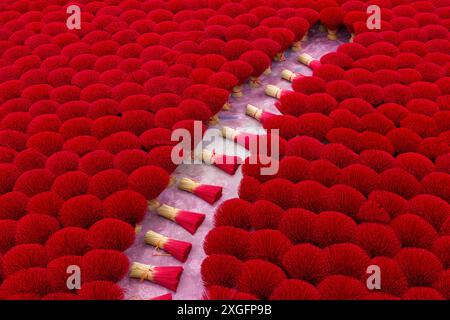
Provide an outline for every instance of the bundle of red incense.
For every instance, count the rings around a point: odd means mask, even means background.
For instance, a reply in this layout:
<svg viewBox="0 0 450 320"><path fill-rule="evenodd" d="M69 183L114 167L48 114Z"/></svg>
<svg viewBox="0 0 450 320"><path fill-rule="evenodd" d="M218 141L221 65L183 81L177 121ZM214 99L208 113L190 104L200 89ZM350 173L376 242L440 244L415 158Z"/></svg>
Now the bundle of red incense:
<svg viewBox="0 0 450 320"><path fill-rule="evenodd" d="M276 86L272 85L267 85L265 88L265 94L271 97L278 99L282 98L280 97L282 96L288 92L290 91L288 90L282 89Z"/></svg>
<svg viewBox="0 0 450 320"><path fill-rule="evenodd" d="M164 204L160 206L158 202L153 208L155 208L156 212L161 216L176 223L192 234L194 234L198 228L203 222L205 218L205 214L193 212L181 210L177 208L166 205Z"/></svg>
<svg viewBox="0 0 450 320"><path fill-rule="evenodd" d="M179 183L178 186L179 189L192 193L202 199L211 204L215 203L222 195L222 187L220 186L208 185L199 183L188 178L182 178Z"/></svg>
<svg viewBox="0 0 450 320"><path fill-rule="evenodd" d="M284 69L281 73L281 78L290 82L294 81L296 78L300 78L304 77L304 75L300 73L297 73L287 69Z"/></svg>
<svg viewBox="0 0 450 320"><path fill-rule="evenodd" d="M165 251L178 260L184 263L187 259L192 247L192 244L188 242L172 239L169 238L163 235L150 230L145 234L144 239L147 244L154 246L157 250L161 249Z"/></svg>
<svg viewBox="0 0 450 320"><path fill-rule="evenodd" d="M313 58L313 57L306 53L302 53L304 54L299 55L297 59L299 62L307 66L313 70L314 70L321 66L321 62L318 60Z"/></svg>
<svg viewBox="0 0 450 320"><path fill-rule="evenodd" d="M254 106L255 105L248 104L246 108L246 115L247 115L257 120L262 123L263 123L270 118L274 116L275 116L275 114L268 112Z"/></svg>
<svg viewBox="0 0 450 320"><path fill-rule="evenodd" d="M173 300L172 298L172 294L170 293L166 293L168 294L164 294L159 296L154 297L148 300Z"/></svg>
<svg viewBox="0 0 450 320"><path fill-rule="evenodd" d="M242 163L242 159L237 156L232 156L220 154L217 154L213 151L205 150L205 148L202 152L202 159L206 164L213 165L231 175L234 175L237 170Z"/></svg>
<svg viewBox="0 0 450 320"><path fill-rule="evenodd" d="M156 266L148 265L136 262L133 262L130 271L130 278L138 278L142 281L147 280L160 285L172 291L176 292L182 272L183 272L183 267L179 266Z"/></svg>
<svg viewBox="0 0 450 320"><path fill-rule="evenodd" d="M252 145L257 145L259 136L255 134L247 133L242 133L230 127L226 126L222 127L222 136L227 139L233 141L247 149L250 149L251 144Z"/></svg>

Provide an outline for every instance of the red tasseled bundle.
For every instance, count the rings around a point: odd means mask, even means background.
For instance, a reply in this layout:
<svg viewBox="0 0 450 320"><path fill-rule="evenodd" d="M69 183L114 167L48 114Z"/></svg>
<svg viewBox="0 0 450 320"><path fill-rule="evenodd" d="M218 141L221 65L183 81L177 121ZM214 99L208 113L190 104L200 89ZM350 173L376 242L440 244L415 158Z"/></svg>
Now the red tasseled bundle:
<svg viewBox="0 0 450 320"><path fill-rule="evenodd" d="M239 196L239 198L243 199L247 201L253 202L257 200L259 195L259 190L261 187L261 182L260 182L255 178L247 176L244 176L244 177L241 181L238 192Z"/></svg>
<svg viewBox="0 0 450 320"><path fill-rule="evenodd" d="M242 39L234 39L229 41L228 41L220 54L223 54L229 61L233 61L239 59L240 55L247 51L254 49L252 44L250 41Z"/></svg>
<svg viewBox="0 0 450 320"><path fill-rule="evenodd" d="M295 39L295 35L290 29L286 28L271 28L270 32L269 32L268 36L275 41L280 45L281 49L277 54L275 57L276 62L277 61L284 61L285 59L284 55L284 51L288 49L291 46Z"/></svg>
<svg viewBox="0 0 450 320"><path fill-rule="evenodd" d="M104 216L107 217L120 219L133 225L142 221L145 215L147 208L147 201L142 195L137 192L130 190L124 190L113 193L105 199L103 203L104 209Z"/></svg>
<svg viewBox="0 0 450 320"><path fill-rule="evenodd" d="M16 234L15 236L17 244L30 243L37 243L44 244L51 235L58 230L60 226L59 222L56 218L46 215L39 214L35 214L31 213L23 217L17 222L16 229Z"/></svg>
<svg viewBox="0 0 450 320"><path fill-rule="evenodd" d="M54 180L54 176L49 170L43 169L36 169L25 172L21 175L15 182L13 190L16 191L22 192L28 196L32 196L42 192L49 191Z"/></svg>
<svg viewBox="0 0 450 320"><path fill-rule="evenodd" d="M14 159L17 154L18 153L14 150L10 148L6 147L0 147L0 163L11 163Z"/></svg>
<svg viewBox="0 0 450 320"><path fill-rule="evenodd" d="M365 150L360 153L360 163L371 168L378 173L380 173L388 169L392 168L396 166L395 161L391 154L385 151L379 150L370 150Z"/></svg>
<svg viewBox="0 0 450 320"><path fill-rule="evenodd" d="M48 156L63 149L64 138L61 134L53 132L42 132L34 135L29 138L26 144L28 148L34 148L42 153L47 156Z"/></svg>
<svg viewBox="0 0 450 320"><path fill-rule="evenodd" d="M283 281L272 293L269 299L272 300L320 300L320 296L318 290L314 286L307 282L299 280L293 279L289 279Z"/></svg>
<svg viewBox="0 0 450 320"><path fill-rule="evenodd" d="M173 145L175 143L171 139L171 130L164 128L153 128L146 131L139 136L140 143L145 150L150 150L154 147L159 146L169 145Z"/></svg>
<svg viewBox="0 0 450 320"><path fill-rule="evenodd" d="M92 176L102 171L115 168L113 164L114 159L114 155L108 151L102 150L95 150L84 155L79 161L79 170L87 174Z"/></svg>
<svg viewBox="0 0 450 320"><path fill-rule="evenodd" d="M433 242L437 239L438 235L434 228L424 219L416 215L410 214L402 214L396 218L392 221L391 226L393 228L401 242L403 247L417 247L421 248L428 249L432 246Z"/></svg>
<svg viewBox="0 0 450 320"><path fill-rule="evenodd" d="M300 136L292 139L288 142L286 154L289 155L298 156L308 160L315 160L319 158L324 146L320 141L310 137Z"/></svg>
<svg viewBox="0 0 450 320"><path fill-rule="evenodd" d="M410 100L413 98L411 89L408 87L404 85L398 84L390 84L392 85L388 85L383 88L384 97L384 101L388 103L390 102L404 105Z"/></svg>
<svg viewBox="0 0 450 320"><path fill-rule="evenodd" d="M210 204L214 204L222 195L222 191L223 187L221 186L202 184L192 180L188 178L182 178L179 183L178 186L179 189L189 192L195 195L204 200Z"/></svg>
<svg viewBox="0 0 450 320"><path fill-rule="evenodd" d="M312 137L318 139L316 140L324 141L327 134L333 126L332 122L329 117L321 113L312 112L310 113L302 114L297 120L297 124L299 127L299 135Z"/></svg>
<svg viewBox="0 0 450 320"><path fill-rule="evenodd" d="M367 295L368 291L363 283L351 277L340 275L334 275L327 278L319 284L317 288L322 300L361 300Z"/></svg>
<svg viewBox="0 0 450 320"><path fill-rule="evenodd" d="M87 192L90 181L90 177L86 174L80 171L70 171L57 177L53 183L51 190L66 200L76 196L82 195Z"/></svg>
<svg viewBox="0 0 450 320"><path fill-rule="evenodd" d="M210 110L213 115L217 114L228 102L229 95L229 91L219 88L207 88L203 91L202 91L198 98L208 105ZM234 95L238 94L239 90L237 90L237 86L233 88L233 93Z"/></svg>
<svg viewBox="0 0 450 320"><path fill-rule="evenodd" d="M201 57L201 58L197 60L197 65L196 67L212 69L210 70L214 71L218 71L222 65L226 62L227 62L227 59L221 55L217 54L208 54Z"/></svg>
<svg viewBox="0 0 450 320"><path fill-rule="evenodd" d="M170 293L166 293L168 294L164 294L159 296L154 297L148 300L173 300L172 298L172 294Z"/></svg>
<svg viewBox="0 0 450 320"><path fill-rule="evenodd" d="M326 140L330 143L339 143L349 148L355 152L360 152L363 147L363 143L361 134L353 129L345 128L341 128L337 127L339 128L334 128L325 133L326 135ZM325 137L322 136L320 140L325 140ZM332 126L329 124L328 128ZM315 137L318 138L320 137Z"/></svg>
<svg viewBox="0 0 450 320"><path fill-rule="evenodd" d="M169 238L163 235L150 230L144 236L145 243L155 247L156 251L161 249L163 250L176 259L182 262L186 261L192 248L192 244L188 242ZM161 255L156 253L153 255Z"/></svg>
<svg viewBox="0 0 450 320"><path fill-rule="evenodd" d="M402 244L399 240L394 232L391 227L387 226L377 223L363 223L358 226L356 233L355 242L362 248L372 257L380 256L393 257L400 249Z"/></svg>
<svg viewBox="0 0 450 320"><path fill-rule="evenodd" d="M266 115L262 114L261 120L265 129L270 130L275 129L279 129L281 137L288 140L295 137L295 136L299 135L298 119L293 116L287 115L271 115L266 113Z"/></svg>
<svg viewBox="0 0 450 320"><path fill-rule="evenodd" d="M34 118L29 124L27 128L26 133L29 135L33 135L37 133L49 131L53 132L57 132L60 130L62 123L58 116L54 114L43 114L45 115L40 115Z"/></svg>
<svg viewBox="0 0 450 320"><path fill-rule="evenodd" d="M443 172L449 174L450 174L450 153L449 153L438 156L435 160L436 170L437 171Z"/></svg>
<svg viewBox="0 0 450 320"><path fill-rule="evenodd" d="M404 153L397 156L396 161L396 165L409 173L413 175L419 180L431 172L435 171L434 165L429 159L422 155L415 153Z"/></svg>
<svg viewBox="0 0 450 320"><path fill-rule="evenodd" d="M35 169L40 169L45 167L45 163L47 158L40 152L35 149L30 148L19 152L15 157L12 163L20 172L23 172ZM5 174L7 175L9 170L6 170ZM7 183L9 180L4 181Z"/></svg>
<svg viewBox="0 0 450 320"><path fill-rule="evenodd" d="M252 82L254 86L258 84L258 78L266 69L270 67L270 60L266 54L258 50L251 50L242 54L239 58L239 60L245 61L253 67L253 72L250 80L252 84Z"/></svg>
<svg viewBox="0 0 450 320"><path fill-rule="evenodd" d="M12 112L14 113L9 113L4 116L0 123L0 127L3 129L9 129L18 131L25 132L29 124L32 119L31 115L27 112Z"/></svg>
<svg viewBox="0 0 450 320"><path fill-rule="evenodd" d="M340 182L339 181L341 176L340 169L335 165L329 161L325 160L315 160L309 165L309 169L307 172L307 179L314 180L322 184L327 187L330 187Z"/></svg>
<svg viewBox="0 0 450 320"><path fill-rule="evenodd" d="M439 138L433 137L425 138L418 144L417 148L417 152L422 154L427 157L433 160L440 155L448 153L450 149L448 145L448 139L445 134L441 134Z"/></svg>
<svg viewBox="0 0 450 320"><path fill-rule="evenodd" d="M438 278L439 272L443 271L443 266L439 259L433 254L427 250L419 248L402 248L395 257L395 259L399 264L408 280L409 286L431 286L434 281Z"/></svg>
<svg viewBox="0 0 450 320"><path fill-rule="evenodd" d="M102 139L100 143L100 148L104 149L111 152L115 154L119 153L121 151L128 149L137 149L140 147L138 139L136 135L129 132L117 132L113 134Z"/></svg>
<svg viewBox="0 0 450 320"><path fill-rule="evenodd" d="M328 39L332 40L336 40L337 39L336 35L337 31L343 22L344 17L344 13L342 9L339 7L329 7L320 11L320 20L323 25L328 29Z"/></svg>
<svg viewBox="0 0 450 320"><path fill-rule="evenodd" d="M384 190L393 192L407 199L409 199L420 193L423 188L415 177L404 170L399 168L392 168L394 169L389 169L383 172L379 175L379 188Z"/></svg>
<svg viewBox="0 0 450 320"><path fill-rule="evenodd" d="M124 293L121 287L112 282L106 281L91 281L93 282L84 283L78 293L79 298L83 300L123 300L124 296Z"/></svg>
<svg viewBox="0 0 450 320"><path fill-rule="evenodd" d="M115 192L128 188L127 175L121 171L116 169L108 169L100 172L96 174L90 179L88 187L88 193L94 195L103 200Z"/></svg>
<svg viewBox="0 0 450 320"><path fill-rule="evenodd" d="M128 185L130 189L136 191L140 193L148 200L152 200L156 198L169 184L169 176L166 171L159 167L153 166L146 166L138 169L131 173L128 178Z"/></svg>
<svg viewBox="0 0 450 320"><path fill-rule="evenodd" d="M18 294L35 294L39 297L48 294L51 290L50 284L48 278L48 273L46 269L41 267L35 267L21 270L11 275L4 280L2 284L2 289L8 296L12 296ZM32 298L36 300L36 297Z"/></svg>
<svg viewBox="0 0 450 320"><path fill-rule="evenodd" d="M289 208L293 206L293 191L294 185L291 181L283 179L278 178L276 179L270 180L264 183L261 187L259 195L259 199L267 200L272 202L285 209ZM281 193L276 190L285 190Z"/></svg>
<svg viewBox="0 0 450 320"><path fill-rule="evenodd" d="M260 260L249 260L244 263L241 273L238 278L237 283L237 288L244 292L248 292L262 299L267 299L272 293L279 283L286 279L286 277L282 269L271 263Z"/></svg>
<svg viewBox="0 0 450 320"><path fill-rule="evenodd" d="M341 170L341 177L340 182L356 189L367 196L373 190L378 188L379 180L377 172L370 168L360 164L353 164L346 167Z"/></svg>
<svg viewBox="0 0 450 320"><path fill-rule="evenodd" d="M21 132L13 130L4 130L0 131L0 143L2 146L10 148L17 151L21 151L21 150L25 149L27 143L27 139L25 134Z"/></svg>
<svg viewBox="0 0 450 320"><path fill-rule="evenodd" d="M279 169L277 173L276 177L292 181L294 183L299 182L308 178L308 173L310 169L310 162L300 157L286 156L280 161L279 165Z"/></svg>
<svg viewBox="0 0 450 320"><path fill-rule="evenodd" d="M26 209L28 198L24 193L13 191L0 195L0 206L2 209L0 212L0 219L8 219L17 220L23 216L27 213Z"/></svg>
<svg viewBox="0 0 450 320"><path fill-rule="evenodd" d="M75 227L67 227L61 229L53 234L47 241L45 245L49 256L52 259L63 256L68 255L82 255L86 253L90 248L87 239L88 231L84 229Z"/></svg>
<svg viewBox="0 0 450 320"><path fill-rule="evenodd" d="M286 253L283 258L282 265L290 277L310 282L310 283L314 284L318 283L329 274L329 270L328 262L325 254L321 249L310 244L300 244L293 247L288 251Z"/></svg>
<svg viewBox="0 0 450 320"><path fill-rule="evenodd" d="M314 76L311 76L307 77L299 77L295 78L292 82L292 87L294 91L308 95L316 93L320 93L325 91L326 83L324 80L318 77Z"/></svg>
<svg viewBox="0 0 450 320"><path fill-rule="evenodd" d="M12 164L7 163L3 164L4 163L0 164L0 194L3 194L12 191L13 188L17 180L20 176L20 172L16 166Z"/></svg>
<svg viewBox="0 0 450 320"><path fill-rule="evenodd" d="M326 64L332 64L340 67L345 70L351 70L352 67L354 62L353 61L352 57L345 53L339 52L330 52L332 53L328 53L321 57L320 61L321 65Z"/></svg>
<svg viewBox="0 0 450 320"><path fill-rule="evenodd" d="M199 48L200 53L205 54L221 54L224 50L226 44L222 39L214 38L209 38L204 40L200 43Z"/></svg>
<svg viewBox="0 0 450 320"><path fill-rule="evenodd" d="M46 249L42 245L38 244L21 244L23 245L18 245L9 250L3 257L3 273L6 278L11 275L21 270L22 270L34 267L45 267L48 262L48 257Z"/></svg>
<svg viewBox="0 0 450 320"><path fill-rule="evenodd" d="M247 293L237 291L237 290L224 287L215 285L207 287L202 299L205 300L258 300L254 295Z"/></svg>
<svg viewBox="0 0 450 320"><path fill-rule="evenodd" d="M66 201L61 208L59 217L64 226L70 226L83 227L85 228L90 226L102 218L104 209L101 200L94 196L90 195L82 195L80 196L74 197Z"/></svg>
<svg viewBox="0 0 450 320"><path fill-rule="evenodd" d="M235 287L237 278L240 274L243 262L235 257L229 255L219 254L214 254L205 258L202 263L201 268L201 272L202 280L205 286L218 285L226 287L231 288Z"/></svg>
<svg viewBox="0 0 450 320"><path fill-rule="evenodd" d="M147 154L143 150L137 149L131 150L124 150L117 154L114 158L114 163L113 161L114 168L118 169L128 174L141 167L149 164L149 158Z"/></svg>
<svg viewBox="0 0 450 320"><path fill-rule="evenodd" d="M445 236L438 238L433 244L431 251L440 259L446 269L450 264L450 256L449 252L450 244L450 236Z"/></svg>
<svg viewBox="0 0 450 320"><path fill-rule="evenodd" d="M421 181L425 193L437 196L446 201L450 201L450 194L448 184L450 181L450 175L440 172L434 172L424 177Z"/></svg>
<svg viewBox="0 0 450 320"><path fill-rule="evenodd" d="M402 296L403 301L404 300L445 300L444 296L436 290L428 287L413 287L409 289Z"/></svg>
<svg viewBox="0 0 450 320"><path fill-rule="evenodd" d="M322 158L331 162L338 166L339 168L343 168L350 165L359 162L359 156L351 150L345 146L341 144L337 143L331 143L324 145L321 154Z"/></svg>
<svg viewBox="0 0 450 320"><path fill-rule="evenodd" d="M76 170L78 167L79 157L76 153L69 151L61 151L52 155L47 159L46 164L46 168L52 172L56 175L61 175L69 171Z"/></svg>
<svg viewBox="0 0 450 320"><path fill-rule="evenodd" d="M157 111L165 108L177 106L181 101L181 97L175 94L171 93L161 93L152 97L151 110L153 112L157 112Z"/></svg>
<svg viewBox="0 0 450 320"><path fill-rule="evenodd" d="M328 82L335 80L341 80L344 74L344 70L340 67L335 65L329 64L324 64L326 65L322 65L313 71L313 75L321 78Z"/></svg>
<svg viewBox="0 0 450 320"><path fill-rule="evenodd" d="M105 116L96 119L93 123L91 128L91 132L93 136L99 139L105 138L113 134L118 132L123 131L123 123L120 117L116 116Z"/></svg>
<svg viewBox="0 0 450 320"><path fill-rule="evenodd" d="M292 246L290 241L284 234L277 230L272 230L264 229L262 230L255 231L250 234L250 239L248 255L248 259L259 259L274 263L275 264L281 265L282 258L285 254Z"/></svg>
<svg viewBox="0 0 450 320"><path fill-rule="evenodd" d="M329 246L323 250L328 262L330 269L330 274L338 274L342 275L349 276L359 279L366 274L366 270L368 263L370 259L364 250L358 246L354 244L348 243L342 243Z"/></svg>
<svg viewBox="0 0 450 320"><path fill-rule="evenodd" d="M239 82L238 78L237 78L232 74L228 72L226 72L220 71L215 73L208 78L207 84L212 87L221 88L226 90L230 92L234 86L236 86Z"/></svg>
<svg viewBox="0 0 450 320"><path fill-rule="evenodd" d="M358 117L362 117L366 114L373 113L374 109L372 105L371 105L366 101L359 98L350 98L352 99L347 99L343 101L339 104L339 109L344 109L348 110Z"/></svg>
<svg viewBox="0 0 450 320"><path fill-rule="evenodd" d="M106 218L97 222L89 228L89 232L87 237L90 247L97 249L110 249L120 251L124 251L132 245L135 239L135 230L131 225L121 220L110 218Z"/></svg>
<svg viewBox="0 0 450 320"><path fill-rule="evenodd" d="M211 70L206 68L201 68L197 67L191 72L190 77L195 84L206 84L210 76L212 76L214 73L215 72Z"/></svg>
<svg viewBox="0 0 450 320"><path fill-rule="evenodd" d="M246 259L246 255L247 256L250 238L250 235L247 231L233 227L227 226L221 226L213 229L206 235L205 240L203 244L203 249L207 255L218 254L227 254L235 257L242 260Z"/></svg>
<svg viewBox="0 0 450 320"><path fill-rule="evenodd" d="M0 232L2 236L0 238L0 254L4 254L5 253L10 249L15 246L15 235L16 221L7 219L3 219L1 220L0 221Z"/></svg>
<svg viewBox="0 0 450 320"><path fill-rule="evenodd" d="M82 259L81 267L84 272L84 278L86 282L93 281L107 281L118 282L124 277L128 270L129 266L129 262L127 256L123 253L118 251L105 249L94 249L85 254Z"/></svg>
<svg viewBox="0 0 450 320"><path fill-rule="evenodd" d="M343 128L349 128L354 130L359 131L361 127L359 117L354 114L350 111L346 109L339 109L332 111L329 116L333 123L333 127L336 128L342 127Z"/></svg>
<svg viewBox="0 0 450 320"><path fill-rule="evenodd" d="M68 292L67 282L67 278L71 275L67 273L68 267L72 265L80 266L82 261L82 256L68 255L66 256L62 256L51 261L50 262L47 267L48 269L49 280L53 290L64 292Z"/></svg>
<svg viewBox="0 0 450 320"><path fill-rule="evenodd" d="M276 101L275 105L280 112L287 115L298 116L306 112L305 107L305 101L306 97L303 93L297 92L293 92L289 91L288 93L282 95L278 101Z"/></svg>
<svg viewBox="0 0 450 320"><path fill-rule="evenodd" d="M444 200L436 196L430 195L418 195L409 201L408 211L416 214L422 217L432 224L435 229L439 230L444 224L449 215L450 209L448 203Z"/></svg>
<svg viewBox="0 0 450 320"><path fill-rule="evenodd" d="M156 212L161 216L176 223L192 234L194 234L201 225L205 218L205 214L183 210L163 204L157 203Z"/></svg>
<svg viewBox="0 0 450 320"><path fill-rule="evenodd" d="M419 135L410 129L408 128L393 128L386 136L392 144L397 152L397 153L414 152L418 149L420 142L421 144L421 139Z"/></svg>
<svg viewBox="0 0 450 320"><path fill-rule="evenodd" d="M305 19L300 17L293 16L288 18L284 21L284 26L289 29L294 33L295 37L295 41L298 42L305 38L307 34L310 27L310 26L309 22ZM301 45L299 44L294 43L293 49L298 51L301 47Z"/></svg>
<svg viewBox="0 0 450 320"><path fill-rule="evenodd" d="M155 127L157 127L169 129L175 124L179 121L185 119L185 115L183 111L181 109L174 107L170 107L172 108L167 108L159 110L155 115L154 122L155 120Z"/></svg>
<svg viewBox="0 0 450 320"><path fill-rule="evenodd" d="M262 38L258 38L252 41L252 45L254 49L259 51L265 53L269 59L273 59L276 55L281 49L281 47L279 43L272 39L268 38L266 36Z"/></svg>
<svg viewBox="0 0 450 320"><path fill-rule="evenodd" d="M350 218L341 213L337 212L329 211L321 212L314 221L314 243L316 243L321 247L326 247L330 245L338 243L353 242L355 238L356 230L356 225L354 221Z"/></svg>
<svg viewBox="0 0 450 320"><path fill-rule="evenodd" d="M154 117L152 113L142 110L135 110L126 112L122 116L122 120L125 131L128 131L137 136L141 134L150 128L154 127Z"/></svg>
<svg viewBox="0 0 450 320"><path fill-rule="evenodd" d="M332 186L329 190L330 196L329 205L330 209L340 212L344 212L348 215L354 217L358 212L360 207L364 204L366 200L364 196L354 188L341 184Z"/></svg>
<svg viewBox="0 0 450 320"><path fill-rule="evenodd" d="M291 201L294 207L303 208L317 213L322 211L327 210L329 203L329 193L328 189L319 183L315 181L309 180L305 180L296 184L292 192L294 197Z"/></svg>
<svg viewBox="0 0 450 320"><path fill-rule="evenodd" d="M239 60L234 60L236 61L230 61L226 63L222 66L220 70L226 72L228 72L234 75L239 80L238 85L233 88L233 96L234 96L238 97L243 95L242 94L240 86L241 85L249 78L253 71L253 70L252 66L247 63L247 62Z"/></svg>
<svg viewBox="0 0 450 320"><path fill-rule="evenodd" d="M225 226L230 226L235 227L246 230L250 230L250 213L252 208L251 204L244 200L238 198L234 198L225 201L218 207L215 213L214 218L214 227Z"/></svg>
<svg viewBox="0 0 450 320"><path fill-rule="evenodd" d="M279 222L283 215L283 211L280 207L276 205L271 202L264 200L258 200L250 207L249 216L251 227L257 230L262 229L274 229L278 228Z"/></svg>
<svg viewBox="0 0 450 320"><path fill-rule="evenodd" d="M207 105L203 102L199 100L193 99L184 99L178 106L179 110L180 110L186 115L185 118L188 119L197 120L201 121L206 122L211 118L212 114L210 110Z"/></svg>

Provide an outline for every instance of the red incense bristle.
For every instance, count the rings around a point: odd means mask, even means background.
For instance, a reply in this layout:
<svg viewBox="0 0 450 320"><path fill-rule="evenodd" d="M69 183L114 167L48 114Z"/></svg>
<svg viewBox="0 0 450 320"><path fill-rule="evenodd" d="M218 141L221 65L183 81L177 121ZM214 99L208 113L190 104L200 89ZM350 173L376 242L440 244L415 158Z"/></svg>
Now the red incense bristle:
<svg viewBox="0 0 450 320"><path fill-rule="evenodd" d="M173 239L169 238L150 230L146 233L144 238L146 243L154 246L157 250L161 249L165 251L181 262L185 262L187 259L190 252L192 248L192 244L188 242Z"/></svg>
<svg viewBox="0 0 450 320"><path fill-rule="evenodd" d="M183 271L183 267L179 266L157 266L147 265L136 262L134 262L131 267L130 277L134 278L138 278L142 281L147 280L155 283L175 292L176 292L180 279L181 275Z"/></svg>
<svg viewBox="0 0 450 320"><path fill-rule="evenodd" d="M232 156L220 154L215 154L214 151L203 150L202 154L202 158L205 163L211 164L220 169L233 176L243 161L240 157L236 156Z"/></svg>
<svg viewBox="0 0 450 320"><path fill-rule="evenodd" d="M179 211L175 219L175 222L184 228L192 234L194 234L198 228L203 222L205 218L204 214L187 211Z"/></svg>
<svg viewBox="0 0 450 320"><path fill-rule="evenodd" d="M190 192L211 204L214 204L222 195L222 191L223 187L211 185L201 184L192 180L188 178L184 178L180 180L178 188L182 190Z"/></svg>
<svg viewBox="0 0 450 320"><path fill-rule="evenodd" d="M166 293L168 294L164 294L159 296L154 297L148 300L173 300L172 298L172 294L170 293Z"/></svg>

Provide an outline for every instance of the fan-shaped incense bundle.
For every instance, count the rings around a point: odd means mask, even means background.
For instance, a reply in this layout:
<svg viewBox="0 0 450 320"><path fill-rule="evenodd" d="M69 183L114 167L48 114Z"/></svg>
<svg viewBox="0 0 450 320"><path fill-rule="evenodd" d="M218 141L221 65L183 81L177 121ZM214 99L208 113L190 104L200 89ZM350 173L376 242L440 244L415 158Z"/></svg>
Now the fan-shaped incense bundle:
<svg viewBox="0 0 450 320"><path fill-rule="evenodd" d="M147 280L160 285L172 291L176 291L178 286L181 275L183 271L183 267L179 266L156 266L148 265L136 262L133 262L130 271L130 278L137 278L142 281Z"/></svg>
<svg viewBox="0 0 450 320"><path fill-rule="evenodd" d="M242 133L232 128L224 126L223 128L222 126L222 136L227 139L233 141L249 150L250 144L253 143L257 144L258 142L258 135L249 133Z"/></svg>
<svg viewBox="0 0 450 320"><path fill-rule="evenodd" d="M181 262L185 262L187 259L192 247L192 244L188 242L172 239L160 234L153 231L149 230L144 237L145 242L150 245L154 246L157 250L161 249L165 251Z"/></svg>
<svg viewBox="0 0 450 320"><path fill-rule="evenodd" d="M287 69L284 69L281 73L281 78L290 82L294 81L296 78L300 78L305 76L299 73L294 72Z"/></svg>
<svg viewBox="0 0 450 320"><path fill-rule="evenodd" d="M188 178L182 178L179 183L178 186L179 189L192 193L202 199L211 204L215 203L222 195L222 187L220 186L208 185L199 183Z"/></svg>
<svg viewBox="0 0 450 320"><path fill-rule="evenodd" d="M248 104L246 108L246 115L247 115L263 123L267 120L273 116L275 116L275 114L268 112L254 106L255 105Z"/></svg>
<svg viewBox="0 0 450 320"><path fill-rule="evenodd" d="M214 151L204 150L202 152L202 159L206 164L213 165L231 175L234 175L236 171L242 162L241 158L237 156L231 156L220 154L216 154Z"/></svg>
<svg viewBox="0 0 450 320"><path fill-rule="evenodd" d="M181 210L177 208L169 206L165 204L161 205L158 201L153 201L151 208L155 210L161 216L176 223L192 234L194 234L198 228L203 222L205 218L205 214L193 212Z"/></svg>
<svg viewBox="0 0 450 320"><path fill-rule="evenodd" d="M310 55L306 53L302 53L304 54L299 55L297 59L299 62L309 67L313 70L317 69L320 65L321 67L321 63L319 60L315 59Z"/></svg>
<svg viewBox="0 0 450 320"><path fill-rule="evenodd" d="M286 90L284 90L276 86L272 85L267 85L265 88L265 94L271 97L278 99L285 93L286 93Z"/></svg>

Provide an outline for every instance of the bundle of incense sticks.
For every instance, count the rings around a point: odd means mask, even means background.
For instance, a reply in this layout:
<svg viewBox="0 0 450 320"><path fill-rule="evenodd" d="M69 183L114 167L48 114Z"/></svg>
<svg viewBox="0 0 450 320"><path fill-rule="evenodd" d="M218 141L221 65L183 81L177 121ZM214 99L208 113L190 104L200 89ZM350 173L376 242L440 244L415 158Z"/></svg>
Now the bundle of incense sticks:
<svg viewBox="0 0 450 320"><path fill-rule="evenodd" d="M305 76L304 75L300 73L297 73L287 69L284 69L281 73L281 78L290 82L291 82L297 78L301 78Z"/></svg>
<svg viewBox="0 0 450 320"><path fill-rule="evenodd" d="M199 197L207 202L211 204L215 203L222 195L223 188L220 186L202 184L191 179L187 178L182 178L179 183L178 186L179 189L189 192Z"/></svg>
<svg viewBox="0 0 450 320"><path fill-rule="evenodd" d="M275 116L275 114L268 112L256 107L256 106L249 104L246 107L246 115L247 115L263 123L270 118L274 116Z"/></svg>
<svg viewBox="0 0 450 320"><path fill-rule="evenodd" d="M297 58L299 62L309 67L313 70L314 70L321 66L321 62L319 60L315 59L310 55L306 53L299 55L298 58Z"/></svg>
<svg viewBox="0 0 450 320"><path fill-rule="evenodd" d="M192 234L194 234L198 228L203 222L205 218L205 214L183 210L165 204L161 204L156 201L152 204L151 209L154 210L161 216L176 223Z"/></svg>
<svg viewBox="0 0 450 320"><path fill-rule="evenodd" d="M155 283L175 292L176 292L182 272L183 272L183 267L179 266L156 266L148 265L137 262L133 262L131 266L130 273L130 278L137 278L142 281L146 280Z"/></svg>
<svg viewBox="0 0 450 320"><path fill-rule="evenodd" d="M232 156L220 154L216 154L215 152L204 149L202 152L202 159L206 164L213 165L218 168L231 175L234 175L237 170L242 163L242 159L237 156Z"/></svg>
<svg viewBox="0 0 450 320"><path fill-rule="evenodd" d="M144 241L148 244L154 246L157 250L161 249L168 253L179 261L184 262L186 261L192 248L192 244L188 242L172 239L151 230L148 230L144 237Z"/></svg>

